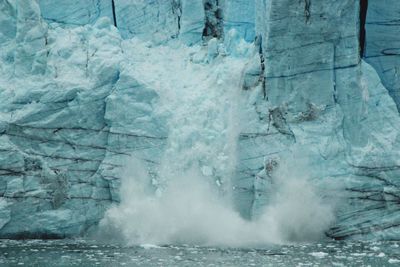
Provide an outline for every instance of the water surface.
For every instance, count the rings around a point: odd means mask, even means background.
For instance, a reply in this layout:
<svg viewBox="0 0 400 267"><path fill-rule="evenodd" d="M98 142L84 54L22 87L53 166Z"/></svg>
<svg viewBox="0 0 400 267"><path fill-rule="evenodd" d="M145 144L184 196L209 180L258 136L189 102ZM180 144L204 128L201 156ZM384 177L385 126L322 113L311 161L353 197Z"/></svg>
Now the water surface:
<svg viewBox="0 0 400 267"><path fill-rule="evenodd" d="M38 266L42 267L59 266L275 266L400 266L400 242L336 242L277 246L255 249L224 248L189 246L158 246L148 245L128 247L116 244L102 244L94 241L80 240L32 240L26 241L0 240L0 266Z"/></svg>

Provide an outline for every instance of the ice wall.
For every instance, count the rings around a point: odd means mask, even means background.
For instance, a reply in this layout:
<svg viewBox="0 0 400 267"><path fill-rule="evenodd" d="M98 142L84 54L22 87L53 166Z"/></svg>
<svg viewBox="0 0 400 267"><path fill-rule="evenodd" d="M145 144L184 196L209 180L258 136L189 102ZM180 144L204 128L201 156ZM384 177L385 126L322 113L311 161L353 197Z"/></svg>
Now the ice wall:
<svg viewBox="0 0 400 267"><path fill-rule="evenodd" d="M49 22L53 22L65 25L76 26L80 26L88 24L93 24L101 17L106 16L112 19L113 15L112 10L112 0L88 0L84 1L78 0L59 0L55 1L51 0L39 0L40 7L42 15L45 20ZM115 2L124 2L118 0Z"/></svg>
<svg viewBox="0 0 400 267"><path fill-rule="evenodd" d="M385 90L373 68L359 59L359 3L355 1L332 1L328 2L287 0L283 1L259 1L262 10L257 19L257 30L260 37L260 52L265 65L265 71L249 66L247 77L253 77L259 72L258 84L248 93L249 109L239 142L239 153L240 163L238 167L236 199L238 207L246 217L257 218L269 202L273 191L277 191L274 170L288 157L287 152L298 157L289 168L296 168L297 162L307 158L310 179L321 188L321 194L337 207L337 223L325 234L334 238L347 238L374 237L392 239L399 235L399 214L396 210L399 189L398 172L398 124L399 116L393 100ZM261 62L256 55L253 60Z"/></svg>
<svg viewBox="0 0 400 267"><path fill-rule="evenodd" d="M177 38L180 32L180 28L183 27L182 32L194 30L184 28L188 25L184 21L203 21L204 15L201 9L202 5L202 0L188 1L190 0L152 0L148 1L142 0L94 0L86 1L76 0L72 1L66 0L57 1L47 0L39 0L40 6L43 17L48 23L57 23L64 27L72 27L82 25L93 24L101 17L109 17L117 26L123 38L129 38L133 36L141 36L142 38L149 39L158 43L173 38ZM188 12L186 19L181 18L186 2L198 3L200 8L192 8L187 10ZM201 23L199 33L200 38L197 38L197 41L201 40L201 34L203 23ZM193 16L196 12L198 10L200 16Z"/></svg>
<svg viewBox="0 0 400 267"><path fill-rule="evenodd" d="M235 29L245 40L250 42L254 41L255 35L255 25L256 9L260 9L256 5L256 0L225 0L223 8L224 32L228 32L232 29Z"/></svg>
<svg viewBox="0 0 400 267"><path fill-rule="evenodd" d="M358 5L353 1L337 1L330 3L309 3L309 1L271 1L261 7L264 11L258 24L259 46L265 62L265 73L260 73L261 77L259 85L260 94L256 102L256 113L252 114L256 124L245 128L253 129L248 133L243 133L239 143L244 151L239 153L244 166L239 167L239 172L247 174L238 176L240 183L250 182L250 191L243 192L243 197L253 199L249 194L257 197L258 187L265 188L264 179L256 177L253 185L253 171L249 172L245 169L263 169L263 164L274 161L278 153L297 143L297 138L289 122L313 120L313 116L324 110L335 108L338 101L338 92L342 88L339 80L345 80L349 77L341 77L340 72L343 68L347 74L352 71L359 63L357 31ZM258 201L254 201L253 205L258 205ZM251 213L251 208L244 208ZM256 56L255 61L261 61Z"/></svg>
<svg viewBox="0 0 400 267"><path fill-rule="evenodd" d="M399 110L400 102L400 35L398 34L400 30L400 20L399 22L400 5L398 1L394 0L384 0L382 1L369 1L368 6L368 11L366 25L366 29L367 33L366 37L365 60L373 66L377 71L383 83L396 103Z"/></svg>
<svg viewBox="0 0 400 267"><path fill-rule="evenodd" d="M125 0L121 1L115 1L115 11L117 24L122 36L126 38L134 36L141 36L148 37L150 32L154 35L154 39L158 42L177 37L179 33L178 21L181 11L180 3L177 1L162 1L164 0L140 1Z"/></svg>
<svg viewBox="0 0 400 267"><path fill-rule="evenodd" d="M255 1L233 0L161 0L96 0L84 1L76 0L72 1L64 0L57 1L45 0L39 0L40 8L44 19L50 23L57 23L65 27L71 27L95 23L98 18L105 16L115 21L123 38L130 38L134 36L139 36L145 39L149 39L158 43L178 37L187 44L192 45L201 42L207 23L219 25L220 36L234 28L248 41L253 41L255 24Z"/></svg>
<svg viewBox="0 0 400 267"><path fill-rule="evenodd" d="M153 165L165 141L165 133L161 116L152 116L152 106L156 104L158 97L154 91L131 76L130 65L122 62L122 39L109 18L101 18L92 26L88 26L64 29L59 27L49 29L41 17L37 1L25 0L16 2L1 2L1 11L7 14L16 14L14 31L7 32L1 43L2 58L0 82L0 93L3 100L0 107L1 135L0 189L1 201L1 236L16 238L77 236L86 232L102 218L104 212L112 202L118 202L120 183L118 174L126 158L134 154L144 160L148 159L149 169Z"/></svg>

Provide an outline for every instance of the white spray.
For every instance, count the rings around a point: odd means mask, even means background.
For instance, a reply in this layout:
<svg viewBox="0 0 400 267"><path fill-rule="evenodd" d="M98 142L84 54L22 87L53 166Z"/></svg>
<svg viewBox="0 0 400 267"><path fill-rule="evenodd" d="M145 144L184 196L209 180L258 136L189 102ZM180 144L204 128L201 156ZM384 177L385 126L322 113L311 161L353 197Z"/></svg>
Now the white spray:
<svg viewBox="0 0 400 267"><path fill-rule="evenodd" d="M204 65L185 61L186 54L184 48L172 49L167 47L151 48L151 53L145 50L149 48L135 44L136 51L143 50L147 57L147 67L135 66L139 71L144 68L147 72L138 73L138 77L143 77L155 88L159 87L158 92L162 101L159 112L172 114L168 121L170 130L168 144L160 167L159 194L149 194L146 185L150 178L140 161L133 158L123 176L120 205L110 209L101 224L103 228L121 233L124 239L130 244L182 244L240 246L257 246L294 240L301 240L319 238L333 217L329 206L323 205L301 169L306 167L291 164L290 173L283 162L277 171L275 185L278 189L272 203L256 221L245 220L233 208L230 191L230 178L233 174L236 161L236 142L239 132L237 113L240 97L238 88L245 59L218 58L212 64ZM152 67L152 76L148 76L148 66Z"/></svg>

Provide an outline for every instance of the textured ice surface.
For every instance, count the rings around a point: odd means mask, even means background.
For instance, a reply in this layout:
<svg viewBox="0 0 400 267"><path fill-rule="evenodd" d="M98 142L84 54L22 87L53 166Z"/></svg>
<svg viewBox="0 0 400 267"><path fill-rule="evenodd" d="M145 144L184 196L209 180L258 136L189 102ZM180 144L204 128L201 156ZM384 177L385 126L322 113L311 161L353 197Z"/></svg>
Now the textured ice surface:
<svg viewBox="0 0 400 267"><path fill-rule="evenodd" d="M200 42L201 40L204 27L204 22L205 16L203 2L199 0L182 0L181 5L182 15L180 19L180 37L185 43L192 44Z"/></svg>
<svg viewBox="0 0 400 267"><path fill-rule="evenodd" d="M115 1L115 11L117 24L122 36L126 38L134 36L139 36L148 37L153 35L151 38L157 42L164 41L171 38L176 38L179 32L178 23L178 19L181 14L181 9L179 1L175 1L153 0L149 1L139 0L121 0L119 1Z"/></svg>
<svg viewBox="0 0 400 267"><path fill-rule="evenodd" d="M83 1L79 0L39 0L40 7L43 18L49 22L55 22L61 24L74 26L90 24L94 24L100 17L106 16L110 18L114 17L113 16L112 7L112 0L87 0ZM117 2L123 2L118 0Z"/></svg>
<svg viewBox="0 0 400 267"><path fill-rule="evenodd" d="M270 198L270 192L276 190L274 183L274 169L291 153L297 157L288 168L297 168L299 160L307 159L308 174L328 201L335 203L337 215L336 224L326 234L336 238L360 237L398 238L399 230L398 196L399 192L398 169L399 133L398 124L399 116L393 100L382 85L378 76L373 68L359 59L358 30L359 3L354 1L338 1L324 2L287 0L264 2L264 13L259 14L257 30L263 39L261 47L265 61L264 84L261 78L259 86L249 92L249 114L241 122L247 122L239 140L239 172L236 179L238 187L248 189L238 191L236 199L246 217L257 217ZM249 78L256 69L250 68Z"/></svg>
<svg viewBox="0 0 400 267"><path fill-rule="evenodd" d="M130 38L134 36L139 36L145 39L149 39L157 43L164 42L169 39L178 37L187 44L192 45L198 43L202 40L203 30L205 27L205 17L209 16L211 20L215 20L216 10L206 14L203 0L122 0L114 1L114 12L112 11L112 0L94 0L86 1L76 0L72 1L64 0L57 1L45 0L39 1L43 17L48 23L57 23L64 27L71 27L79 25L94 24L98 18L105 16L113 20L115 14L115 21L123 38ZM255 33L255 0L241 0L219 1L211 0L210 3L213 3L223 11L219 16L223 16L224 20L224 29L227 33L230 29L235 28L246 41L253 41Z"/></svg>
<svg viewBox="0 0 400 267"><path fill-rule="evenodd" d="M165 139L161 117L153 118L151 110L157 99L157 94L145 85L139 83L130 73L130 65L122 62L121 37L108 18L99 19L93 26L88 26L64 29L59 27L48 29L46 24L41 18L36 1L19 1L15 7L18 14L16 36L14 40L10 38L2 43L4 54L18 41L16 53L8 53L1 75L1 106L1 175L2 215L2 236L54 236L58 237L81 234L98 221L110 202L119 200L119 181L117 172L126 157L135 151L145 158L154 160Z"/></svg>
<svg viewBox="0 0 400 267"><path fill-rule="evenodd" d="M220 15L213 16L202 0L160 1L115 0L115 28L111 1L59 1L5 0L0 4L0 237L59 237L80 235L95 226L112 203L119 203L123 168L135 157L147 174L152 192L158 194L165 184L159 164L169 159L171 170L193 167L224 193L232 186L235 205L243 217L257 219L279 198L284 209L290 203L310 200L303 192L315 192L313 186L288 194L281 179L287 177L294 181L305 179L318 189L319 200L334 206L336 218L327 235L336 238L369 238L400 239L399 187L400 119L396 108L399 74L397 1L373 1L368 9L366 63L359 58L359 3L353 0L327 1L294 0L218 1L223 15L223 40L202 37L206 22L214 22ZM290 220L291 214L276 214ZM251 41L257 36L254 44L246 43L242 38ZM232 165L236 166L235 175L230 175ZM282 193L287 194L288 203L282 199ZM305 209L307 217L317 217ZM303 226L306 220L290 226ZM231 115L231 104L238 104Z"/></svg>
<svg viewBox="0 0 400 267"><path fill-rule="evenodd" d="M395 101L399 108L400 102L400 34L399 36L400 26L399 16L400 10L400 3L395 0L385 0L383 1L369 1L369 5L366 26L367 35L366 36L366 47L365 55L366 61L370 63L377 71L381 78L383 83Z"/></svg>
<svg viewBox="0 0 400 267"><path fill-rule="evenodd" d="M246 41L254 41L255 33L255 21L256 9L255 0L225 0L224 5L223 11L224 23L224 31L227 32L231 29L236 29L240 34Z"/></svg>
<svg viewBox="0 0 400 267"><path fill-rule="evenodd" d="M72 1L66 0L57 1L47 0L40 0L39 2L43 17L48 23L56 23L63 27L71 27L79 25L93 24L101 17L108 17L115 22L123 38L139 37L159 43L180 36L182 40L188 44L194 44L201 41L205 17L203 4L203 0L122 0L114 1L114 10L112 10L112 0L91 0L87 1L77 0Z"/></svg>

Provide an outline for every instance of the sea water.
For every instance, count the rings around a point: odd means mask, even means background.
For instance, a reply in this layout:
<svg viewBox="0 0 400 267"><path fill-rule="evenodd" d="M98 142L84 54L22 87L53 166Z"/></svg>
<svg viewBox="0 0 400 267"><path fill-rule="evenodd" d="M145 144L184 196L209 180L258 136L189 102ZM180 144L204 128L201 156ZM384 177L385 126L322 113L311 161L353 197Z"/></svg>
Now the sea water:
<svg viewBox="0 0 400 267"><path fill-rule="evenodd" d="M66 266L200 266L314 266L400 266L400 242L345 242L307 243L257 248L202 247L196 246L182 245L178 246L172 245L159 246L148 244L137 246L126 246L115 244L106 244L88 240L32 240L26 241L0 240L0 266L36 266L41 267Z"/></svg>

